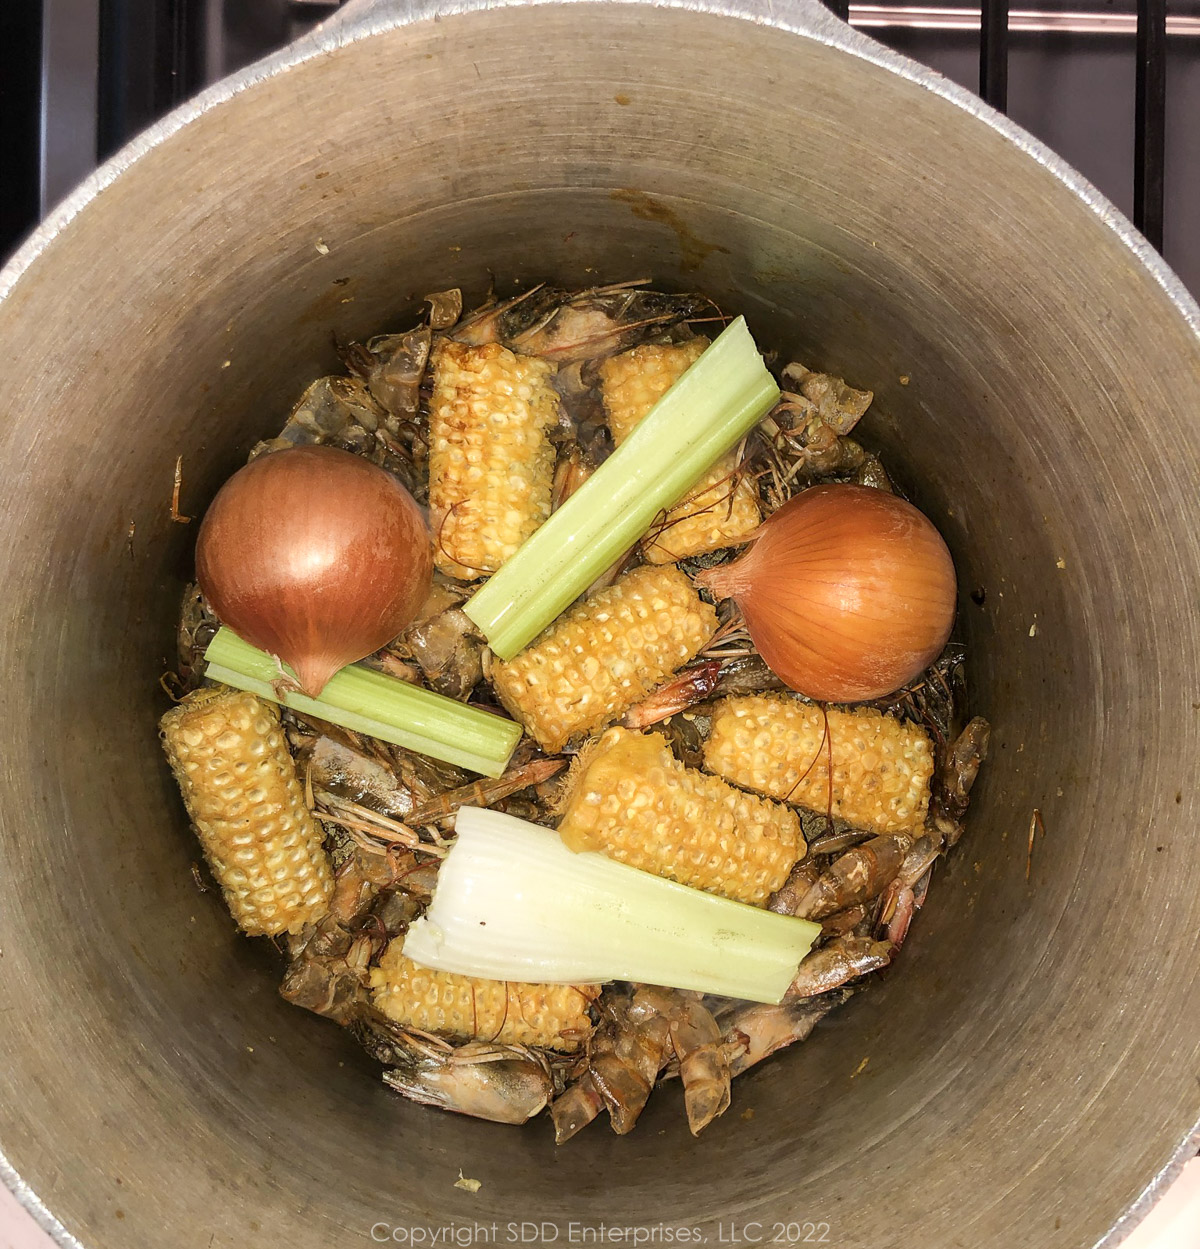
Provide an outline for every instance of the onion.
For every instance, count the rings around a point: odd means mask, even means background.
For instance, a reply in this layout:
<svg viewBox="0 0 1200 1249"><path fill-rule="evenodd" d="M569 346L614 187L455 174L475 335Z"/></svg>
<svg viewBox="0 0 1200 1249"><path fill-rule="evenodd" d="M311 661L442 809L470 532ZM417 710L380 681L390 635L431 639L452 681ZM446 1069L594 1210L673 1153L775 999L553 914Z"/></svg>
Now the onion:
<svg viewBox="0 0 1200 1249"><path fill-rule="evenodd" d="M196 551L197 579L218 618L246 641L291 665L305 694L316 697L334 672L384 646L412 621L429 593L432 579L432 547L422 511L397 478L359 456L328 446L296 447L260 456L233 475L220 490L201 524Z"/></svg>
<svg viewBox="0 0 1200 1249"><path fill-rule="evenodd" d="M701 573L695 581L718 597L736 599L753 641L766 663L788 686L815 700L842 702L876 699L894 692L927 668L944 647L954 622L957 580L950 552L932 523L917 508L893 495L870 487L836 484L810 488L791 498L760 527L749 551L736 561Z"/></svg>

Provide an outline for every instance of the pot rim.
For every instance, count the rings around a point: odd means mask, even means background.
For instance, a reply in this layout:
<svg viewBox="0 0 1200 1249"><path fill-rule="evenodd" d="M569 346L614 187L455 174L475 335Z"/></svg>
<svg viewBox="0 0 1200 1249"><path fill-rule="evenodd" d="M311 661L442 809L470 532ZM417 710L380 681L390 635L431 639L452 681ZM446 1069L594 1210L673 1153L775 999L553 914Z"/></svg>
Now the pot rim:
<svg viewBox="0 0 1200 1249"><path fill-rule="evenodd" d="M343 10L303 38L208 87L138 135L107 160L49 213L0 271L0 302L9 297L19 282L79 214L128 168L203 114L276 75L366 38L412 24L480 11L537 5L581 4L602 5L623 4L678 9L754 23L812 40L895 74L941 98L980 121L1024 153L1075 194L1124 245L1160 287L1200 343L1200 307L1179 278L1128 219L1103 193L1045 144L971 92L918 62L893 51L834 16L819 0L352 0ZM1200 1119L1178 1144L1168 1161L1093 1249L1117 1249L1200 1149ZM0 1147L0 1179L34 1220L62 1249L88 1249L55 1216L11 1164Z"/></svg>

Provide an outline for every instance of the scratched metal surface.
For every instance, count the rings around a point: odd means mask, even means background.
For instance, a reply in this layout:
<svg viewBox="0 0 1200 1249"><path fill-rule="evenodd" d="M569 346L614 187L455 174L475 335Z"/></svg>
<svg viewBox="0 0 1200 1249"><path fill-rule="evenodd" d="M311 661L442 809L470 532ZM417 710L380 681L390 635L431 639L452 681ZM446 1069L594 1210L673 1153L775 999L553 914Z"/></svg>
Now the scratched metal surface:
<svg viewBox="0 0 1200 1249"><path fill-rule="evenodd" d="M98 174L0 275L0 341L11 364L0 380L0 457L8 479L0 541L0 880L0 1144L19 1192L66 1245L354 1246L372 1227L520 1219L695 1225L712 1236L756 1222L823 1220L846 1249L909 1245L914 1227L929 1248L1114 1244L1197 1137L1199 864L1193 851L1200 661L1192 615L1200 565L1197 310L1111 208L1049 155L960 92L799 3L763 7L562 3L366 10L192 103ZM967 842L936 888L896 974L823 1026L809 1044L745 1078L733 1112L693 1143L674 1092L657 1096L634 1135L618 1141L600 1127L558 1153L545 1130L508 1131L397 1103L337 1030L278 1001L274 955L235 937L215 898L196 895L187 866L195 853L154 741L157 691L192 535L166 519L173 465L184 454L187 509L195 513L311 376L335 366L330 340L394 324L424 291L457 282L482 290L491 269L500 283L652 273L746 311L759 338L877 390L869 434L947 534L966 590L987 590L982 608L963 597L979 707L996 722L995 745ZM1037 806L1047 826L1027 880L1026 829ZM484 1183L474 1196L452 1187L460 1168Z"/></svg>

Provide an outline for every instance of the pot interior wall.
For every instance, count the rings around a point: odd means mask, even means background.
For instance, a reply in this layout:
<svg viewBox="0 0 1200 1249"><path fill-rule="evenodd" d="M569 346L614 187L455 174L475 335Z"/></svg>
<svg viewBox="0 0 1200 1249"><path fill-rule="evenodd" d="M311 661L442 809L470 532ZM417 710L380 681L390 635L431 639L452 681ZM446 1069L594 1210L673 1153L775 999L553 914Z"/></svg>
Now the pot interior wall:
<svg viewBox="0 0 1200 1249"><path fill-rule="evenodd" d="M67 1229L89 1246L352 1246L379 1224L397 1228L519 1221L627 1224L731 1225L829 1223L831 1244L926 1245L1092 1245L1171 1156L1200 1114L1194 933L1200 925L1193 823L1197 653L1185 589L1196 571L1196 428L1169 415L1200 407L1195 339L1177 309L1098 215L1008 140L934 93L855 56L751 22L679 10L571 4L463 14L327 49L214 105L123 172L32 264L0 308L4 476L2 734L0 1148ZM544 277L569 285L647 276L747 312L759 342L877 392L864 435L943 529L957 559L976 708L995 722L994 746L966 840L943 872L895 972L853 1001L806 1044L738 1081L732 1110L696 1142L687 1137L677 1088L657 1093L635 1134L620 1141L599 1124L557 1152L546 1125L504 1130L399 1102L346 1036L278 1000L276 953L236 937L217 897L197 893L188 867L198 854L157 749L155 723L195 527L169 521L173 466L183 456L183 509L196 517L255 440L275 429L308 380L338 367L332 341L403 326L425 292L456 284L481 294L492 275L501 294ZM1046 827L1029 860L1028 832L1035 807ZM459 1171L483 1181L475 1195L453 1187Z"/></svg>

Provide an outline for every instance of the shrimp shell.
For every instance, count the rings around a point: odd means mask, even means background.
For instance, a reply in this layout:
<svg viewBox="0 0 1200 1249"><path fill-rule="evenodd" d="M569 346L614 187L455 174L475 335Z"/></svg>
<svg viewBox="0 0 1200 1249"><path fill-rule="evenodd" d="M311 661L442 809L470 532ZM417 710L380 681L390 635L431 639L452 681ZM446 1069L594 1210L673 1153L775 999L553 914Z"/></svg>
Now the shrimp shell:
<svg viewBox="0 0 1200 1249"><path fill-rule="evenodd" d="M504 1124L522 1125L546 1107L552 1094L552 1080L548 1067L530 1052L508 1047L493 1047L486 1044L470 1044L439 1053L434 1048L393 1046L392 1059L400 1062L383 1073L384 1083L410 1100L468 1116Z"/></svg>
<svg viewBox="0 0 1200 1249"><path fill-rule="evenodd" d="M625 727L640 730L658 723L708 697L716 687L722 666L720 660L709 660L684 669L644 700L628 710L622 721Z"/></svg>
<svg viewBox="0 0 1200 1249"><path fill-rule="evenodd" d="M643 289L645 282L629 282L572 293L542 285L502 303L490 302L468 315L450 336L467 344L499 342L519 354L545 357L563 363L596 359L623 351L664 332L684 321L713 311L712 301L702 295L674 295Z"/></svg>
<svg viewBox="0 0 1200 1249"><path fill-rule="evenodd" d="M796 912L798 917L813 920L819 920L857 903L867 901L879 895L895 877L914 839L904 834L884 834L852 849L837 858L808 891Z"/></svg>
<svg viewBox="0 0 1200 1249"><path fill-rule="evenodd" d="M589 1070L582 1075L551 1103L550 1111L555 1130L555 1142L560 1145L565 1143L596 1118L606 1106Z"/></svg>
<svg viewBox="0 0 1200 1249"><path fill-rule="evenodd" d="M784 998L785 1003L800 998L814 997L840 987L848 982L889 965L895 953L895 948L890 941L876 941L869 938L847 936L837 938L807 956L801 961L796 975Z"/></svg>
<svg viewBox="0 0 1200 1249"><path fill-rule="evenodd" d="M644 1011L654 1011L668 1020L671 1045L679 1064L679 1074L684 1086L685 1104L691 1133L696 1136L715 1118L724 1113L730 1103L730 1073L728 1061L723 1051L720 1029L711 1013L695 994L640 985L635 992L631 1014L637 1015Z"/></svg>
<svg viewBox="0 0 1200 1249"><path fill-rule="evenodd" d="M810 854L809 857L796 863L793 867L786 881L767 901L767 909L779 914L796 916L802 903L821 875L820 867Z"/></svg>
<svg viewBox="0 0 1200 1249"><path fill-rule="evenodd" d="M777 1005L755 1004L739 1007L723 1020L723 1048L729 1064L731 1076L735 1077L787 1046L807 1039L819 1021L853 995L853 990L842 989L814 998L801 998Z"/></svg>

